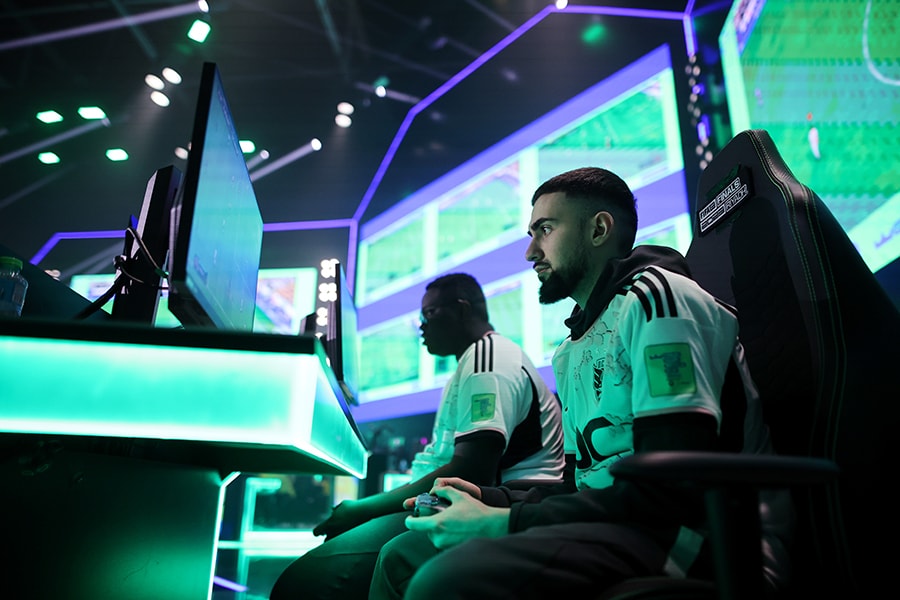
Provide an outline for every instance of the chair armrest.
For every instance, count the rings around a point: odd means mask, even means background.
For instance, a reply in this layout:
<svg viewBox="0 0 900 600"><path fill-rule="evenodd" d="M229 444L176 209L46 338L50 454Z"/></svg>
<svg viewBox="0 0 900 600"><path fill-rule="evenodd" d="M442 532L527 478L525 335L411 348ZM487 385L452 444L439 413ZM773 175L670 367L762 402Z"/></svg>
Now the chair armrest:
<svg viewBox="0 0 900 600"><path fill-rule="evenodd" d="M722 600L757 600L764 595L760 538L759 490L767 488L785 488L798 485L827 483L836 479L839 473L838 466L832 461L823 458L732 453L677 451L659 451L641 453L623 458L611 466L610 471L614 477L637 481L685 485L703 489L709 522L709 535L713 556L717 594Z"/></svg>
<svg viewBox="0 0 900 600"><path fill-rule="evenodd" d="M623 458L610 467L611 475L625 479L673 483L686 483L705 488L740 485L756 488L787 487L796 485L825 483L835 480L839 473L839 468L833 461L821 458L791 456L689 451L659 451L641 453Z"/></svg>

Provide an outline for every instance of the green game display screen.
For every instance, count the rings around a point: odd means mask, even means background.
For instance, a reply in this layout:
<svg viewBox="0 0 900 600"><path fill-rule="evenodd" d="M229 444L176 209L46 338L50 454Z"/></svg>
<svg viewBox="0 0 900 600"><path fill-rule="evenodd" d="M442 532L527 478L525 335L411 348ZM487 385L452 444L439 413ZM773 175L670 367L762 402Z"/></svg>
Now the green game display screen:
<svg viewBox="0 0 900 600"><path fill-rule="evenodd" d="M805 0L740 0L733 5L720 36L727 96L733 132L754 128L767 129L795 176L817 193L842 225L872 271L877 271L900 256L900 131L900 3L886 0Z"/></svg>
<svg viewBox="0 0 900 600"><path fill-rule="evenodd" d="M426 283L443 274L460 271L472 274L483 285L492 324L498 332L520 344L551 385L550 360L557 346L569 333L563 322L575 304L569 300L548 306L538 303L539 282L525 257L532 194L541 182L561 172L587 165L602 166L620 174L636 193L639 222L637 243L663 243L685 252L692 238L674 75L668 46L662 46L617 73L591 87L416 192L361 226L357 295L360 317L362 392L353 416L360 421L401 416L435 409L443 385L455 367L455 360L431 357L422 346L418 319L420 302Z"/></svg>

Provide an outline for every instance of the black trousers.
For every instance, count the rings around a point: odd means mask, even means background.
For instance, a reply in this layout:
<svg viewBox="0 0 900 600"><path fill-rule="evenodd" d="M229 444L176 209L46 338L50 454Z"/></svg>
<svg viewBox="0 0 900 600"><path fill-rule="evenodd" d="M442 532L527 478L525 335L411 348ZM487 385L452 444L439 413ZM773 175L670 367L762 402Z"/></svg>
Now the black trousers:
<svg viewBox="0 0 900 600"><path fill-rule="evenodd" d="M397 535L407 531L404 521L409 512L403 512L376 518L334 537L295 560L277 579L270 595L271 600L341 600L366 599L370 582L378 553L384 544Z"/></svg>
<svg viewBox="0 0 900 600"><path fill-rule="evenodd" d="M540 527L494 539L477 538L445 551L435 549L424 534L410 531L394 538L385 545L378 557L369 597L373 600L404 598L408 600L509 599L593 597L614 584L633 576L662 575L668 553L657 541L641 532L623 525L598 523L573 523L562 525Z"/></svg>

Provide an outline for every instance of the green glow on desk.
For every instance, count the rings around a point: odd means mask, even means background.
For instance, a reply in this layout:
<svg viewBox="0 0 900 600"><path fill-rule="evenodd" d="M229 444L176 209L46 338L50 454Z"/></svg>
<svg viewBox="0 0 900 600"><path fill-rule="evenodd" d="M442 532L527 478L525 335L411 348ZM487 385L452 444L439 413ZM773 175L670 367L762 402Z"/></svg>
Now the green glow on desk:
<svg viewBox="0 0 900 600"><path fill-rule="evenodd" d="M184 440L290 448L320 459L357 477L365 477L366 451L346 416L317 355L243 350L25 337L0 335L0 377L4 382L4 396L0 402L0 431L10 432Z"/></svg>

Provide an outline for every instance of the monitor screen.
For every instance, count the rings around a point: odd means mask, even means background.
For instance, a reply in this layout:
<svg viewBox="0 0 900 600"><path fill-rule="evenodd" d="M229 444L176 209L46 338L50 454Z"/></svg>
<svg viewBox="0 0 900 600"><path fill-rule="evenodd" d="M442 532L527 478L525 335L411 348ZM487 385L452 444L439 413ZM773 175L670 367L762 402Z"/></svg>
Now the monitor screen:
<svg viewBox="0 0 900 600"><path fill-rule="evenodd" d="M169 289L169 308L185 327L197 326L246 331L252 331L263 230L262 219L216 63L204 63L199 91L190 149L182 187L171 214Z"/></svg>
<svg viewBox="0 0 900 600"><path fill-rule="evenodd" d="M895 30L897 7L888 2L849 0L838 3L827 0L736 0L719 36L729 113L734 133L757 127L768 131L794 175L818 194L848 234L873 273L895 261L900 254L900 146L897 142L900 123L900 37Z"/></svg>

